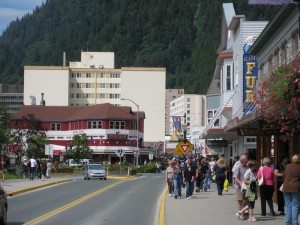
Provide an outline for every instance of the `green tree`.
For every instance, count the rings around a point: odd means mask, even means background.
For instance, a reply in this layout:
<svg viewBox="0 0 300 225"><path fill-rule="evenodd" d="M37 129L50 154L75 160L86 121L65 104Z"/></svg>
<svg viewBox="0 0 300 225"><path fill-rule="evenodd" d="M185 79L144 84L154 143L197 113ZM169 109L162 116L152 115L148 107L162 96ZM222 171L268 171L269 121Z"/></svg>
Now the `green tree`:
<svg viewBox="0 0 300 225"><path fill-rule="evenodd" d="M74 135L72 141L67 147L66 153L68 158L71 158L74 159L78 164L81 159L93 158L92 157L93 150L89 147L89 141L87 136L85 135L87 134L83 134L79 135Z"/></svg>
<svg viewBox="0 0 300 225"><path fill-rule="evenodd" d="M1 150L3 146L9 144L11 140L11 130L9 126L9 123L11 119L11 115L8 112L6 106L2 103L0 103L0 148Z"/></svg>
<svg viewBox="0 0 300 225"><path fill-rule="evenodd" d="M45 157L45 153L44 148L45 150L45 145L48 144L48 140L46 136L42 134L38 134L34 136L33 136L29 139L27 141L28 146L27 151L26 153L28 157L34 156L37 158L41 158Z"/></svg>
<svg viewBox="0 0 300 225"><path fill-rule="evenodd" d="M12 129L13 142L19 146L20 146L22 155L32 156L33 155L36 157L40 157L44 156L43 152L44 146L49 142L45 141L47 140L45 130L41 125L41 123L38 119L33 116L35 115L26 115L28 116L24 116L21 118L17 118L13 119L11 123Z"/></svg>

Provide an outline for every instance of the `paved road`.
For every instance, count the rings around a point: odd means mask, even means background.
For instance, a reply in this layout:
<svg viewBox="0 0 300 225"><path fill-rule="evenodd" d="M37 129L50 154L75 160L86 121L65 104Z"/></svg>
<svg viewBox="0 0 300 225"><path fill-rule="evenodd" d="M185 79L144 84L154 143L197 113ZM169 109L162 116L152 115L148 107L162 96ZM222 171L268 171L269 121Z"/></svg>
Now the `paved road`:
<svg viewBox="0 0 300 225"><path fill-rule="evenodd" d="M88 181L80 180L49 187L9 198L9 207L7 225L32 224L88 224L125 225L153 225L157 219L158 202L165 186L165 183L162 174L149 174L140 177L128 180L109 179L105 181L103 180L92 180Z"/></svg>

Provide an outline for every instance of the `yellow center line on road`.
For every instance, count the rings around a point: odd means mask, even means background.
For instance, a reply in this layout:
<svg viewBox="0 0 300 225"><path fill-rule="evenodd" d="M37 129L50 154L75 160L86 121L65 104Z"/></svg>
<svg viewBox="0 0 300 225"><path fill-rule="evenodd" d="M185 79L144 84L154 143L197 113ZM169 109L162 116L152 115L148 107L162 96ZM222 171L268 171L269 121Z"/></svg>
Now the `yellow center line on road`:
<svg viewBox="0 0 300 225"><path fill-rule="evenodd" d="M53 216L58 214L83 202L105 191L122 183L127 182L124 180L122 180L107 186L107 187L100 189L99 190L87 195L80 198L67 204L56 209L40 216L28 222L24 223L24 225L34 225L39 223Z"/></svg>

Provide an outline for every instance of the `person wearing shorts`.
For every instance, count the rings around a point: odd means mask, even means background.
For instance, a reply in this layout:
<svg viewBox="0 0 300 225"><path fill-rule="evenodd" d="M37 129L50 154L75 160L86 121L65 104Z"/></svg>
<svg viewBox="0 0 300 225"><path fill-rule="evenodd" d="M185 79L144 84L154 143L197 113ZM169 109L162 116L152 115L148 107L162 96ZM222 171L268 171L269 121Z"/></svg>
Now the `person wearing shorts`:
<svg viewBox="0 0 300 225"><path fill-rule="evenodd" d="M245 198L245 195L241 190L242 185L244 180L244 176L246 172L248 169L247 162L248 164L248 157L246 154L242 154L240 157L240 164L237 166L236 167L233 174L235 183L236 194L237 206L237 211L239 211L243 209L247 204L247 202ZM240 216L238 213L235 215ZM245 218L240 218L243 219Z"/></svg>

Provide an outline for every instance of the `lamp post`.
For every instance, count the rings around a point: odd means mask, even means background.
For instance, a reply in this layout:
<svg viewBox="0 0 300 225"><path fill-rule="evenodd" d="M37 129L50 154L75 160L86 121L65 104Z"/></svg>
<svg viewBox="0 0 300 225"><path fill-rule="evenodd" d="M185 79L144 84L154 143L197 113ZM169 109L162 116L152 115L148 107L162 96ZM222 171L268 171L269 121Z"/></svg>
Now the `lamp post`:
<svg viewBox="0 0 300 225"><path fill-rule="evenodd" d="M131 99L123 98L119 99L122 100L126 100L132 102L137 108L137 117L136 132L136 146L138 150L139 147L138 143L139 141L139 105L132 100ZM137 158L136 163L137 164L138 164L138 160ZM137 166L139 165L137 165L135 165Z"/></svg>

